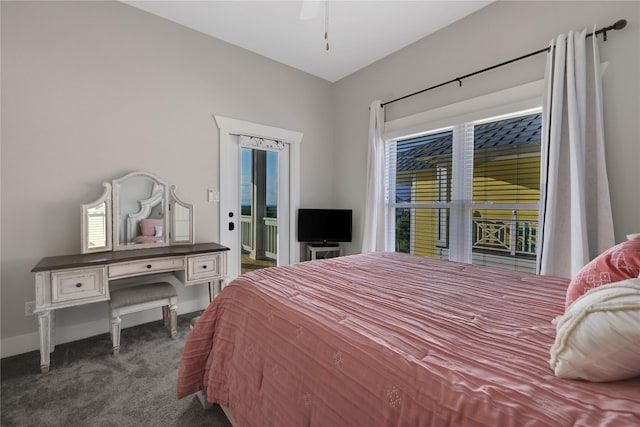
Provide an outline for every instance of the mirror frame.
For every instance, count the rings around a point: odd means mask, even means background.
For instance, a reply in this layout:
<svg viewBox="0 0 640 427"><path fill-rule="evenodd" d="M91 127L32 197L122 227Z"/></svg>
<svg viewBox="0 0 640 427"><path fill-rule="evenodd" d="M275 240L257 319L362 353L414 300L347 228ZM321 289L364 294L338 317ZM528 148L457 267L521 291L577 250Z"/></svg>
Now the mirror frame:
<svg viewBox="0 0 640 427"><path fill-rule="evenodd" d="M168 191L169 187L166 182L155 176L149 173L136 171L138 172L132 172L122 177L112 181L113 207L113 224L112 228L113 232L113 251L140 249L169 246L169 227L168 208L169 204L168 199ZM162 242L130 244L126 242L120 243L120 235L121 231L127 232L127 228L122 230L125 219L120 217L119 211L120 209L120 200L121 186L129 179L135 177L142 177L147 178L164 187L163 193L161 199L164 216L163 215L164 238ZM138 213L142 211L143 205L141 209Z"/></svg>
<svg viewBox="0 0 640 427"><path fill-rule="evenodd" d="M88 253L110 251L112 250L112 213L111 184L107 182L103 183L104 189L103 194L95 201L81 206L82 211L81 215L82 219L81 228L81 253ZM105 202L105 246L93 248L89 248L88 223L89 219L87 211Z"/></svg>

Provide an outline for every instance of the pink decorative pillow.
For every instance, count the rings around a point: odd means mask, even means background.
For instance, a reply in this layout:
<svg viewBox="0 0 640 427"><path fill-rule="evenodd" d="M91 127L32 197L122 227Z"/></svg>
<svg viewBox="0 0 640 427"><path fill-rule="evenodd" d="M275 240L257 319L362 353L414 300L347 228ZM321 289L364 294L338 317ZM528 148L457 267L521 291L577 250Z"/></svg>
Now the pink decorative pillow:
<svg viewBox="0 0 640 427"><path fill-rule="evenodd" d="M156 227L162 227L164 220L162 219L144 219L140 221L140 224L142 236L156 236Z"/></svg>
<svg viewBox="0 0 640 427"><path fill-rule="evenodd" d="M640 274L640 234L627 235L628 240L605 251L582 268L572 279L567 290L565 308L566 311L574 301L592 289L607 284L633 278L637 278Z"/></svg>

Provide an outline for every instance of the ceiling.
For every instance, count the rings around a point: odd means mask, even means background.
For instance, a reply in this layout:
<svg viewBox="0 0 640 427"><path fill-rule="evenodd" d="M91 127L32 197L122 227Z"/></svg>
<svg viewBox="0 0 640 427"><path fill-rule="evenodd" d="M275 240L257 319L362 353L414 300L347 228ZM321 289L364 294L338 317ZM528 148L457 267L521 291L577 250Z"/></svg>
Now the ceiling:
<svg viewBox="0 0 640 427"><path fill-rule="evenodd" d="M325 13L327 2L310 0L265 1L201 1L178 0L150 1L122 0L127 4L272 59L329 81L334 82L440 29L489 4L492 0L406 1L393 0L363 1L331 0L328 4L328 32L330 47L329 52L325 48Z"/></svg>

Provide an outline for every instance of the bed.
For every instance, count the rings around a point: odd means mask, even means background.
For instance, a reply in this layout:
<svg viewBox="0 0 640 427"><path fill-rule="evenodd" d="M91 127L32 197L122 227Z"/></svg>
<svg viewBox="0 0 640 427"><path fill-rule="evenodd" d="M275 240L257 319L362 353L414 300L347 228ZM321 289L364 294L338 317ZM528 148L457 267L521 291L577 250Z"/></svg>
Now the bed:
<svg viewBox="0 0 640 427"><path fill-rule="evenodd" d="M179 399L206 388L207 399L227 407L239 426L607 426L640 426L640 378L604 383L560 379L555 377L549 366L549 351L554 341L555 329L552 320L563 313L568 280L397 253L371 253L308 262L258 271L241 276L229 284L204 312L189 335L180 364L177 392Z"/></svg>

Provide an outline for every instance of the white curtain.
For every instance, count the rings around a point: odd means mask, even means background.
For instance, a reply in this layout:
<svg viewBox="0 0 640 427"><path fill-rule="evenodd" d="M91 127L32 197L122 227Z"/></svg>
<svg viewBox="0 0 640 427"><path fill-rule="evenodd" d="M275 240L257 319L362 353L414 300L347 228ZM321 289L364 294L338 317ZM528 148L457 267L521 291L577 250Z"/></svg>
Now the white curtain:
<svg viewBox="0 0 640 427"><path fill-rule="evenodd" d="M373 101L370 107L370 116L368 146L368 153L367 174L362 241L362 253L385 250L385 191L384 187L385 149L382 135L384 131L384 112L380 101Z"/></svg>
<svg viewBox="0 0 640 427"><path fill-rule="evenodd" d="M543 104L543 137L541 167L541 201L539 235L542 244L538 256L539 273L572 278L588 261L615 244L608 181L606 169L602 103L602 79L597 37L590 37L589 42L592 55L588 55L585 31L560 35L552 45L556 47L549 54L545 77L546 91Z"/></svg>

